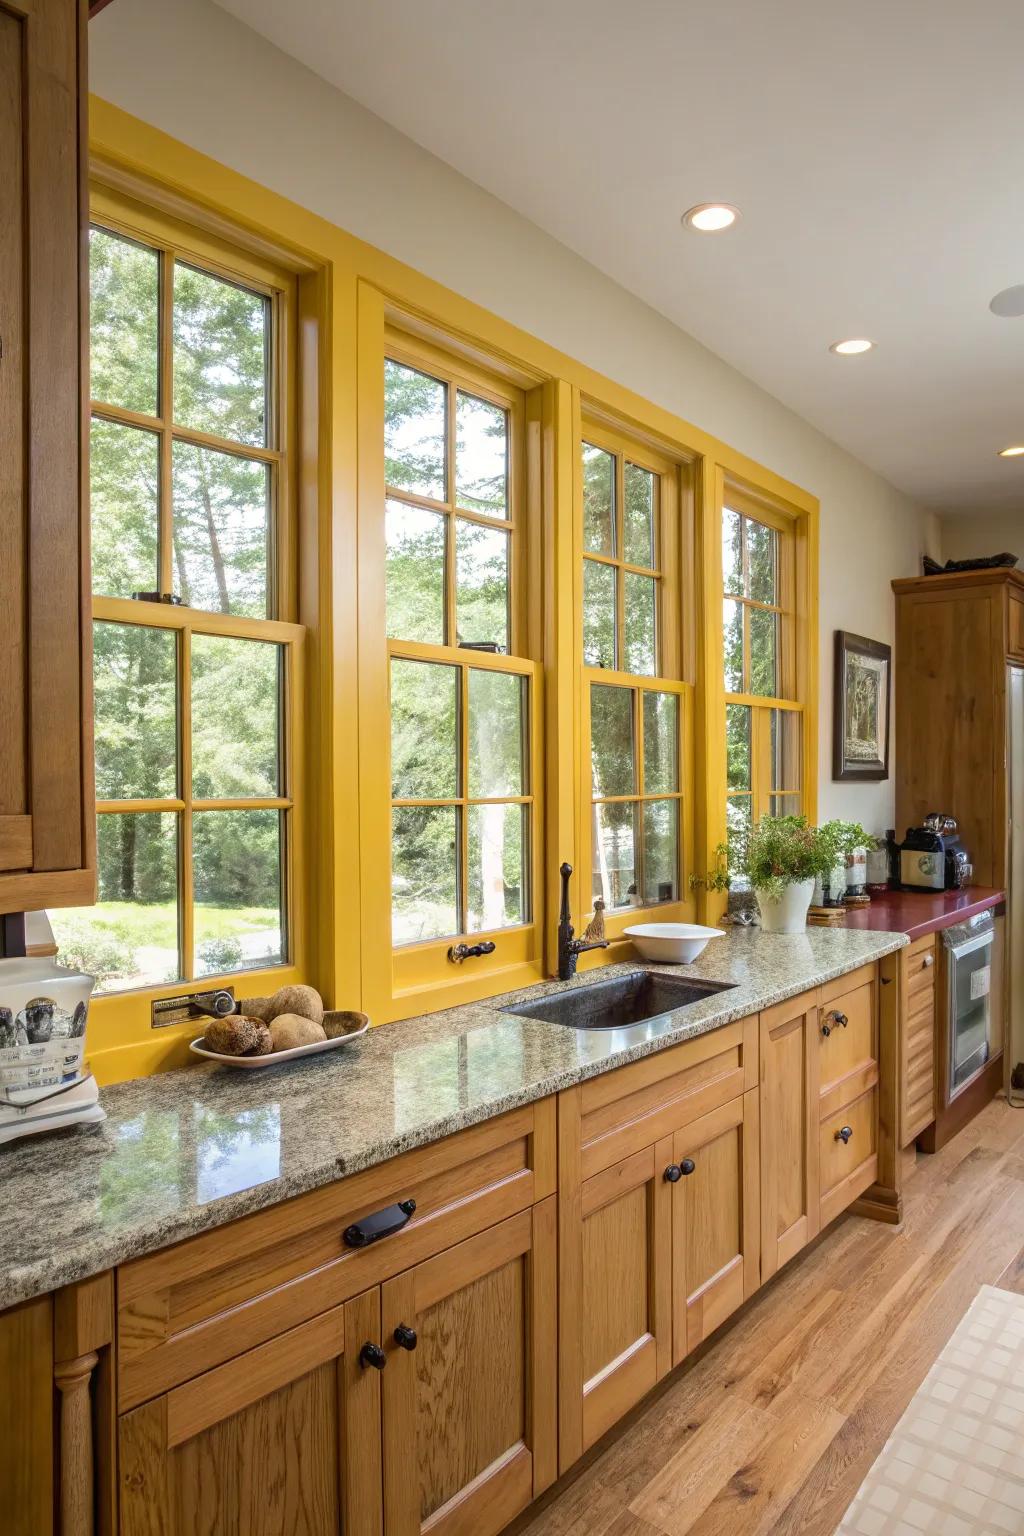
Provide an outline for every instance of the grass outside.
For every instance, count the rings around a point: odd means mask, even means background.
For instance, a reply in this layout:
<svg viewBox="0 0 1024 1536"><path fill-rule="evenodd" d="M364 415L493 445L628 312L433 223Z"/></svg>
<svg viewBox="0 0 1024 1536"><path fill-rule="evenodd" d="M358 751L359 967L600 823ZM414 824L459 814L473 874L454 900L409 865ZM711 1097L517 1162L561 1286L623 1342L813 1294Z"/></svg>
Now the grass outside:
<svg viewBox="0 0 1024 1536"><path fill-rule="evenodd" d="M80 968L96 977L99 992L175 981L179 975L177 903L173 901L146 904L108 900L88 909L66 909L49 913L58 949L58 963ZM260 935L271 939L280 934L280 915L277 908L196 905L195 916L199 974L240 968L250 947L259 947Z"/></svg>

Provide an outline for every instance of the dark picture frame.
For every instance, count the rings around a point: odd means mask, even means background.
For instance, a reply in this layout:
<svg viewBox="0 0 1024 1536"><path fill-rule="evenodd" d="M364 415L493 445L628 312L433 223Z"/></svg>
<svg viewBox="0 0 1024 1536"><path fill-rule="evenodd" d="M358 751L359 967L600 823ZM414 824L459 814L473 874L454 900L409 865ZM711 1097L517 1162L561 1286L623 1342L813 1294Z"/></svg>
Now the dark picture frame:
<svg viewBox="0 0 1024 1536"><path fill-rule="evenodd" d="M833 717L833 778L837 780L870 782L886 780L889 775L892 652L889 645L845 631L835 631Z"/></svg>

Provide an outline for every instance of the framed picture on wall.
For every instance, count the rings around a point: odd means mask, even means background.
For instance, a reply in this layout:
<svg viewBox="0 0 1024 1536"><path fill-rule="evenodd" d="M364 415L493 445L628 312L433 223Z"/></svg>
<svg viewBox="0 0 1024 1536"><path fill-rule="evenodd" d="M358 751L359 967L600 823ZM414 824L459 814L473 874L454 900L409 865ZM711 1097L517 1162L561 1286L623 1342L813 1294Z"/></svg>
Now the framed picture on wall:
<svg viewBox="0 0 1024 1536"><path fill-rule="evenodd" d="M889 777L890 698L891 684L891 646L844 631L836 631L833 713L833 778L837 780L881 781Z"/></svg>

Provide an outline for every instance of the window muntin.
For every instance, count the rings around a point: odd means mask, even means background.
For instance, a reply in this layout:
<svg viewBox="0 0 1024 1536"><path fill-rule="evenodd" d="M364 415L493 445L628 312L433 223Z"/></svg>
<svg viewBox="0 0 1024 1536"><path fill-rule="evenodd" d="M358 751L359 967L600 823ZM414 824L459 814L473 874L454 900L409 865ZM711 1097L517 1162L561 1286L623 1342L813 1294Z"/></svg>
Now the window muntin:
<svg viewBox="0 0 1024 1536"><path fill-rule="evenodd" d="M661 475L621 453L584 439L581 446L583 526L583 655L585 665L643 676L657 676L661 667L660 590L662 584L660 519Z"/></svg>
<svg viewBox="0 0 1024 1536"><path fill-rule="evenodd" d="M681 800L682 699L679 693L652 685L636 687L591 681L589 692L589 721L591 748L591 867L592 899L602 899L609 910L677 902L681 899L682 834Z"/></svg>
<svg viewBox="0 0 1024 1536"><path fill-rule="evenodd" d="M277 569L277 526L286 474L281 361L286 289L236 279L223 267L190 258L175 244L130 234L105 219L91 230L91 385L93 397L91 482L99 901L92 907L50 914L61 956L95 973L102 993L281 965L289 958L287 861L295 790L286 718L297 683L298 627L267 618L281 606L284 573Z"/></svg>

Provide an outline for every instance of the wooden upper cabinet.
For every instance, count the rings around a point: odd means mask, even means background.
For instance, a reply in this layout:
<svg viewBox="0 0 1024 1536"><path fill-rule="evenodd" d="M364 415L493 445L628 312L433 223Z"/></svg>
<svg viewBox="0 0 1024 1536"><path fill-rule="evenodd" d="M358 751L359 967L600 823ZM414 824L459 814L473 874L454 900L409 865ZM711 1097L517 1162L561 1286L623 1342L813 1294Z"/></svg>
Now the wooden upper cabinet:
<svg viewBox="0 0 1024 1536"><path fill-rule="evenodd" d="M5 746L0 758L0 912L91 902L95 898L91 693L91 662L85 414L87 399L87 259L85 243L85 5L72 0L5 0L0 7L0 184L4 189L4 210L0 225L0 602L0 714Z"/></svg>

